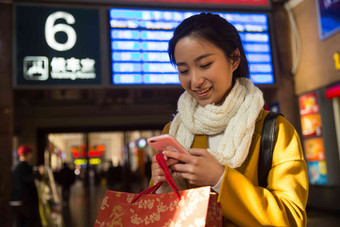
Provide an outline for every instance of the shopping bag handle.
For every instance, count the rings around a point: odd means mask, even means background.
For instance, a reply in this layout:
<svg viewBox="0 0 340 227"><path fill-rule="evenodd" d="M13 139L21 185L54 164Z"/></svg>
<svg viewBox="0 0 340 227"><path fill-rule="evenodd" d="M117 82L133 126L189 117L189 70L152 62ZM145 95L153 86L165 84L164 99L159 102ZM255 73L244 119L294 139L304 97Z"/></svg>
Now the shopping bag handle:
<svg viewBox="0 0 340 227"><path fill-rule="evenodd" d="M180 199L179 190L173 179L174 178L172 178L165 160L163 154L157 154L156 156L156 160L163 172L165 176L166 180L174 192L178 199ZM155 193L162 184L164 182L160 182L143 191L134 197L134 198L131 202L131 204L135 202L138 198L145 194L151 194Z"/></svg>

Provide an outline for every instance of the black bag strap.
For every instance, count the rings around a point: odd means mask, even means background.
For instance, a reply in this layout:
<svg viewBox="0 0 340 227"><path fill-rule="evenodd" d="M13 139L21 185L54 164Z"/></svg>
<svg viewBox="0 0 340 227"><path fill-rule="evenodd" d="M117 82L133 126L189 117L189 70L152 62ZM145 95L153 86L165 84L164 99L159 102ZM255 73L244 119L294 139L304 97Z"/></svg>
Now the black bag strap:
<svg viewBox="0 0 340 227"><path fill-rule="evenodd" d="M277 116L282 114L274 112L269 112L266 116L264 120L263 126L260 146L260 150L258 164L258 182L260 187L267 187L267 178L272 165L272 160L273 152L275 141L275 128Z"/></svg>

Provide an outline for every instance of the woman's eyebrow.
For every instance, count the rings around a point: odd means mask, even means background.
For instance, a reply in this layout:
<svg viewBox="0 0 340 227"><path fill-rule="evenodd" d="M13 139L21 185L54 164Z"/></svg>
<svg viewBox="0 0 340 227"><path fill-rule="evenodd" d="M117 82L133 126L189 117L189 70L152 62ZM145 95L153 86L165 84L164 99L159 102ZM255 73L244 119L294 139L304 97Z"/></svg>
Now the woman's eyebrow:
<svg viewBox="0 0 340 227"><path fill-rule="evenodd" d="M194 61L196 63L203 59L204 58L208 57L209 56L213 55L213 53L206 53L208 54L204 54L196 58ZM177 62L176 65L179 66L185 66L188 64L184 62Z"/></svg>
<svg viewBox="0 0 340 227"><path fill-rule="evenodd" d="M180 66L184 66L188 65L184 62L178 62L176 63L177 67Z"/></svg>
<svg viewBox="0 0 340 227"><path fill-rule="evenodd" d="M196 58L194 61L196 63L203 59L204 58L208 57L209 56L213 55L213 53L206 53L208 54L204 54Z"/></svg>

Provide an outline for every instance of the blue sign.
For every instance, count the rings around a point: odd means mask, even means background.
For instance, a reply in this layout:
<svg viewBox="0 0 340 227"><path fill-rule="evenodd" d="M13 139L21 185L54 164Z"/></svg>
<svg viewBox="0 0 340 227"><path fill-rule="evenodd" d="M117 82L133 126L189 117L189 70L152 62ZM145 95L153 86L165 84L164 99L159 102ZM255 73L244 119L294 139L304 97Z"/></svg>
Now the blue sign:
<svg viewBox="0 0 340 227"><path fill-rule="evenodd" d="M190 11L174 11L158 10L136 9L128 9L112 8L110 11L110 26L112 73L112 82L116 85L174 85L179 84L178 73L176 69L171 64L168 55L168 42L171 38L174 30L178 25L184 19L200 12ZM250 79L256 84L274 84L274 73L272 56L272 52L267 15L259 13L218 13L236 27L240 34L241 41L243 42L246 56L249 62Z"/></svg>
<svg viewBox="0 0 340 227"><path fill-rule="evenodd" d="M309 182L310 184L327 185L327 170L325 161L317 161L315 162L307 162L308 172L309 178Z"/></svg>
<svg viewBox="0 0 340 227"><path fill-rule="evenodd" d="M318 10L318 14L319 22L318 20L319 26L319 35L321 40L322 40L334 34L340 30L340 0L316 0L316 2Z"/></svg>

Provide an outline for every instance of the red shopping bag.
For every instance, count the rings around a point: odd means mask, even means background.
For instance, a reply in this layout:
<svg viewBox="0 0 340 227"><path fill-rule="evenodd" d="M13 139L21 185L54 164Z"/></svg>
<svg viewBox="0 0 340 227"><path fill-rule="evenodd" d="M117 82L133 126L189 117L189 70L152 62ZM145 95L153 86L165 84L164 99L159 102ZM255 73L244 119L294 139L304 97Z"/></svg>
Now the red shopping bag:
<svg viewBox="0 0 340 227"><path fill-rule="evenodd" d="M202 187L180 191L178 191L177 187L173 181L164 160L162 155L157 155L157 161L163 170L169 184L175 192L159 194L148 194L157 190L161 183L158 184L146 190L139 194L111 191L107 190L94 225L95 227L120 226L126 227L139 226L155 226L159 227L178 226L201 226L218 227L222 226L222 215L221 206L217 201L217 194L211 192L210 187Z"/></svg>

